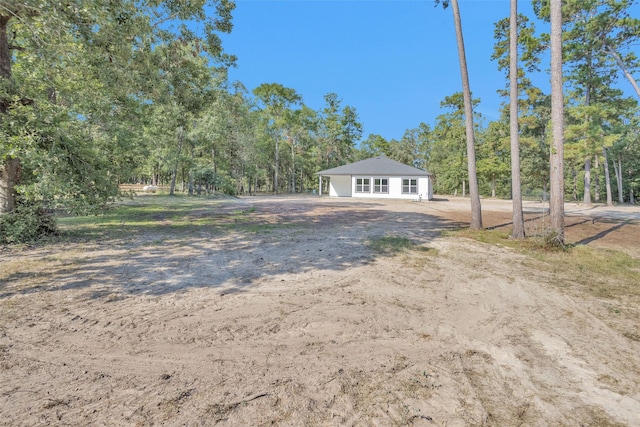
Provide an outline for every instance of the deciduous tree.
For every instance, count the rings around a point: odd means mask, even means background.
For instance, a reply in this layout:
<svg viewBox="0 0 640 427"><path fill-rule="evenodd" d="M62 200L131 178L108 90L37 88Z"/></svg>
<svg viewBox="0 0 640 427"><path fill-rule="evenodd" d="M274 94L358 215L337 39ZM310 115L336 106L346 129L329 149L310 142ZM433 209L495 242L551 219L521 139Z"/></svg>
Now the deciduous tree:
<svg viewBox="0 0 640 427"><path fill-rule="evenodd" d="M226 0L194 1L183 0L137 1L132 0L51 2L40 0L26 0L19 2L0 0L0 109L0 159L3 164L18 159L21 168L3 168L17 191L9 190L1 193L7 197L40 203L50 208L63 208L75 212L95 210L119 194L118 184L131 170L132 160L139 156L145 112L156 101L154 89L159 73L158 50L175 41L195 48L192 52L219 66L226 66L234 60L223 52L218 33L231 31L231 15L234 5ZM15 201L3 199L0 204L5 211L16 205ZM197 22L198 34L186 27L185 22ZM12 173L21 169L23 174Z"/></svg>

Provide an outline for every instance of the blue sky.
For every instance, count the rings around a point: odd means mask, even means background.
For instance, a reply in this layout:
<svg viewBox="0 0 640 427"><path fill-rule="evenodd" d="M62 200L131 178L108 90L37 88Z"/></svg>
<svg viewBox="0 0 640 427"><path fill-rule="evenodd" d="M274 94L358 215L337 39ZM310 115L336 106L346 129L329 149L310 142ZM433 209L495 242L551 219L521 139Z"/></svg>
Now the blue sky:
<svg viewBox="0 0 640 427"><path fill-rule="evenodd" d="M325 93L336 92L344 104L354 106L364 127L363 140L370 134L379 134L388 139L400 139L407 129L416 128L421 121L432 125L441 112L440 103L443 98L461 90L461 83L452 10L434 6L433 0L377 1L355 0L238 0L233 16L234 28L232 34L223 36L223 45L226 51L238 57L237 68L230 71L230 80L242 82L250 91L262 83L278 83L296 90L303 98L305 104L314 109L323 108ZM482 100L477 110L489 121L498 118L501 101L495 90L504 88L506 76L498 70L496 62L490 59L494 43L493 34L495 22L509 15L509 0L460 0L460 6L471 86L474 96ZM533 18L530 1L519 1L519 12ZM538 30L549 31L543 22Z"/></svg>

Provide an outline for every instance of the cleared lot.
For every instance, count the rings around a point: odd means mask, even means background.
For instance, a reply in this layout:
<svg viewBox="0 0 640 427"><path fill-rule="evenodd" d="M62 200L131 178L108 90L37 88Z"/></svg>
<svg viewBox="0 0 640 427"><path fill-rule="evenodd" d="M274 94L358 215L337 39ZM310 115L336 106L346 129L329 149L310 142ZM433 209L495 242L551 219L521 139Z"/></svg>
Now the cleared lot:
<svg viewBox="0 0 640 427"><path fill-rule="evenodd" d="M227 200L170 199L150 194L127 203L146 212L96 226L95 221L66 223L71 236L48 246L0 251L0 422L4 425L402 425L640 425L640 300L624 280L603 273L592 280L558 262L502 245L486 244L460 236L440 236L443 230L466 226L469 202L459 199L419 202L289 197L262 197ZM619 254L599 251L616 248L637 262L640 231L636 208L607 209L567 205L567 240L594 248L614 261ZM485 227L508 228L510 202L485 200L483 206ZM525 203L529 235L543 231L546 216L543 204ZM407 249L387 248L384 243L410 242Z"/></svg>

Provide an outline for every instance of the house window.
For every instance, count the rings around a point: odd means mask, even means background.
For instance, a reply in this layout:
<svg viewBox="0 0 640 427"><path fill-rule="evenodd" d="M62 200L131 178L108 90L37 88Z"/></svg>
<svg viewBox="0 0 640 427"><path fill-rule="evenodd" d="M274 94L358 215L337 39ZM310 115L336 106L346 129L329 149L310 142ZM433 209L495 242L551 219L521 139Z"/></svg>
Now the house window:
<svg viewBox="0 0 640 427"><path fill-rule="evenodd" d="M370 191L370 178L356 178L356 192L359 193L369 193Z"/></svg>
<svg viewBox="0 0 640 427"><path fill-rule="evenodd" d="M417 179L402 179L402 193L405 194L416 194L418 193L417 184Z"/></svg>
<svg viewBox="0 0 640 427"><path fill-rule="evenodd" d="M388 193L388 178L374 178L374 188L373 192L376 193Z"/></svg>

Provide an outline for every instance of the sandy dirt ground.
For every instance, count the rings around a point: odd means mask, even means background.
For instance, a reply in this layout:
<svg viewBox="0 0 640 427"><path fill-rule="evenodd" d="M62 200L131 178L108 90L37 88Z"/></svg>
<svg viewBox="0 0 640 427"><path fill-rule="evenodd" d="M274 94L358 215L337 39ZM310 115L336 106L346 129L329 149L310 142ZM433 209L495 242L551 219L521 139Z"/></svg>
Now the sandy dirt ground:
<svg viewBox="0 0 640 427"><path fill-rule="evenodd" d="M210 208L193 212L193 218L212 214L222 222L238 221L238 210L246 212L238 229L173 228L161 212L146 230L134 229L118 237L0 251L0 425L206 426L210 425L381 426L409 425L424 426L640 426L640 301L620 301L583 295L531 258L506 247L492 246L460 237L440 237L440 231L465 225L468 220L468 200L448 198L429 202L336 199L304 197L253 197L211 202ZM610 209L567 204L567 237L569 242L618 249L640 258L640 209L631 207ZM375 253L366 242L385 236L408 237L422 249L392 255ZM511 202L482 200L486 227L509 227ZM528 233L538 232L547 218L542 203L525 202Z"/></svg>

